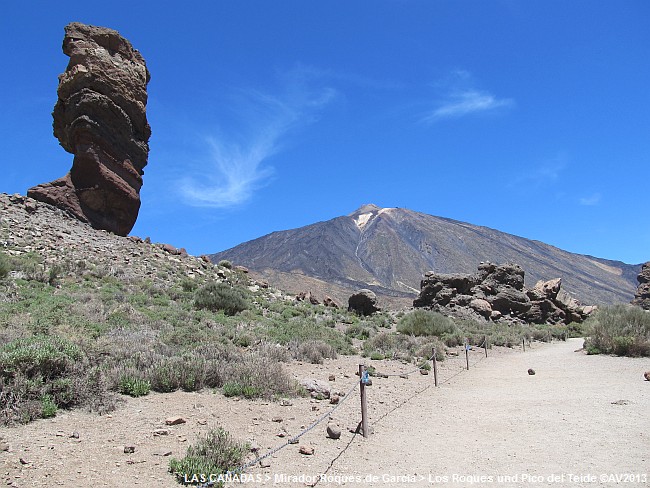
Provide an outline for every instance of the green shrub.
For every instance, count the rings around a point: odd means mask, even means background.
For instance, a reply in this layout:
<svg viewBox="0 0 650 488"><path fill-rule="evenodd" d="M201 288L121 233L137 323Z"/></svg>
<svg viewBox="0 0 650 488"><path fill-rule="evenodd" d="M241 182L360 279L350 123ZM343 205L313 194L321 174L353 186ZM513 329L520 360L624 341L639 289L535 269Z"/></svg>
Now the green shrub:
<svg viewBox="0 0 650 488"><path fill-rule="evenodd" d="M337 353L344 354L350 354L354 353L351 343L351 339L339 331L318 323L315 320L304 317L297 317L287 321L283 320L275 320L268 326L258 328L258 332L271 341L286 345L295 341L299 343L314 340L322 341L330 345Z"/></svg>
<svg viewBox="0 0 650 488"><path fill-rule="evenodd" d="M380 332L364 342L363 349L363 353L365 356L377 359L388 358L410 360L418 346L419 342L418 338L412 336L408 336L391 332Z"/></svg>
<svg viewBox="0 0 650 488"><path fill-rule="evenodd" d="M227 315L233 315L249 308L249 305L246 299L247 294L242 288L234 288L226 283L211 282L198 290L195 296L195 307L198 309L206 309L214 312L218 311L222 311Z"/></svg>
<svg viewBox="0 0 650 488"><path fill-rule="evenodd" d="M294 306L287 306L282 312L281 314L282 318L289 320L290 319L296 317L304 317L304 311Z"/></svg>
<svg viewBox="0 0 650 488"><path fill-rule="evenodd" d="M589 335L585 343L585 347L590 354L604 353L625 356L650 356L650 313L636 306L620 304L612 306L600 308L584 322L584 326Z"/></svg>
<svg viewBox="0 0 650 488"><path fill-rule="evenodd" d="M419 309L406 315L400 319L397 325L397 331L405 334L419 336L434 336L441 337L448 334L452 334L456 331L456 327L452 319L436 312Z"/></svg>
<svg viewBox="0 0 650 488"><path fill-rule="evenodd" d="M356 338L362 340L368 339L371 335L372 330L368 327L364 327L361 323L356 323L348 326L345 331L345 334L350 337Z"/></svg>
<svg viewBox="0 0 650 488"><path fill-rule="evenodd" d="M444 361L446 358L446 348L444 344L437 338L433 338L428 340L420 345L415 351L415 356L425 358L426 361L430 361L432 356L433 350L435 347L436 359L438 361Z"/></svg>
<svg viewBox="0 0 650 488"><path fill-rule="evenodd" d="M171 358L163 357L156 361L147 372L147 376L151 383L151 386L154 391L165 393L177 390L180 386L180 373L182 366L176 358Z"/></svg>
<svg viewBox="0 0 650 488"><path fill-rule="evenodd" d="M41 400L42 410L41 414L42 418L50 418L55 416L58 410L57 404L54 401L50 395L44 395Z"/></svg>
<svg viewBox="0 0 650 488"><path fill-rule="evenodd" d="M204 387L206 378L206 363L202 358L196 357L184 357L183 365L180 370L179 381L181 389L185 391L198 391Z"/></svg>
<svg viewBox="0 0 650 488"><path fill-rule="evenodd" d="M235 382L228 382L223 385L222 390L224 396L229 397L238 396L242 396L249 399L254 398L261 396L262 391L260 388L250 385L243 385L239 383Z"/></svg>
<svg viewBox="0 0 650 488"><path fill-rule="evenodd" d="M72 368L75 362L82 358L82 353L79 347L62 338L51 336L34 336L29 338L19 339L11 342L0 348L0 376L11 378L19 371L29 378L40 376L44 378L54 378L60 376Z"/></svg>
<svg viewBox="0 0 650 488"><path fill-rule="evenodd" d="M223 259L224 260L220 260L218 264L220 266L228 269L232 269L233 265L232 264L229 260Z"/></svg>
<svg viewBox="0 0 650 488"><path fill-rule="evenodd" d="M151 385L149 381L140 378L128 376L123 376L119 382L118 388L120 393L134 397L138 397L147 395L151 389Z"/></svg>
<svg viewBox="0 0 650 488"><path fill-rule="evenodd" d="M205 437L200 437L195 445L188 447L185 457L179 460L174 458L170 459L169 471L175 474L179 483L186 484L197 484L214 480L204 479L210 475L217 475L225 473L230 470L235 470L241 466L245 456L249 450L249 445L234 440L230 434L222 428L209 430ZM223 486L219 482L216 486Z"/></svg>
<svg viewBox="0 0 650 488"><path fill-rule="evenodd" d="M75 390L72 379L70 378L57 378L45 384L45 388L48 393L47 396L58 406L65 408L72 406L75 402L76 397Z"/></svg>
<svg viewBox="0 0 650 488"><path fill-rule="evenodd" d="M585 336L585 330L584 323L571 322L566 326L567 336L569 338L577 338Z"/></svg>

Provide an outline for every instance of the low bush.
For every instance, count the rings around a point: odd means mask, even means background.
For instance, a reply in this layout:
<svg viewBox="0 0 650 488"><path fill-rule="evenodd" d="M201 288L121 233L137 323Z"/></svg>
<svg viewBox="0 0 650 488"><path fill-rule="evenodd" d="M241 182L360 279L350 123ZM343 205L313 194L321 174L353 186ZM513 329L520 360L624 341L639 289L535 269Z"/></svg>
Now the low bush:
<svg viewBox="0 0 650 488"><path fill-rule="evenodd" d="M269 340L285 345L294 341L303 342L314 340L322 341L330 345L338 354L350 354L354 353L351 343L351 339L339 331L335 329L322 325L318 324L313 320L303 317L296 317L289 320L276 320L268 326L258 328L258 334L262 335Z"/></svg>
<svg viewBox="0 0 650 488"><path fill-rule="evenodd" d="M221 428L211 430L203 437L199 437L196 444L188 447L185 457L178 459L173 458L170 460L169 471L173 473L181 484L199 484L210 480L204 478L210 475L218 476L231 470L235 470L241 466L246 455L249 450L249 446L232 438L230 434ZM224 486L221 482L213 486Z"/></svg>
<svg viewBox="0 0 650 488"><path fill-rule="evenodd" d="M11 378L19 372L23 374L28 378L41 377L46 379L59 377L71 369L76 361L82 359L82 353L78 346L62 338L51 336L34 336L29 338L19 339L0 347L0 376Z"/></svg>
<svg viewBox="0 0 650 488"><path fill-rule="evenodd" d="M308 361L313 364L323 364L325 358L337 359L337 352L333 347L325 342L320 340L311 340L305 342L293 341L289 343L288 347L294 359Z"/></svg>
<svg viewBox="0 0 650 488"><path fill-rule="evenodd" d="M402 317L397 324L397 331L404 334L419 336L433 336L442 337L446 335L453 334L457 329L452 319L436 312L418 309Z"/></svg>
<svg viewBox="0 0 650 488"><path fill-rule="evenodd" d="M90 367L86 356L79 347L62 338L50 336L35 336L14 340L0 347L0 424L26 423L39 418L53 417L59 409L86 405L90 410L104 413L114 409L116 400L108 390L109 385L98 368Z"/></svg>
<svg viewBox="0 0 650 488"><path fill-rule="evenodd" d="M622 356L650 356L650 313L636 306L620 304L612 306L600 308L583 323L588 335L585 346L589 354L612 354Z"/></svg>
<svg viewBox="0 0 650 488"><path fill-rule="evenodd" d="M366 327L360 323L356 323L348 326L345 331L345 334L350 337L356 338L362 340L368 339L372 334L372 328Z"/></svg>
<svg viewBox="0 0 650 488"><path fill-rule="evenodd" d="M120 393L134 397L138 397L147 395L151 389L151 385L149 381L137 377L129 376L123 376L120 380L118 386Z"/></svg>
<svg viewBox="0 0 650 488"><path fill-rule="evenodd" d="M180 378L183 364L176 358L171 358L163 356L155 361L147 371L147 376L150 382L153 390L162 393L171 392L179 389L181 383Z"/></svg>
<svg viewBox="0 0 650 488"><path fill-rule="evenodd" d="M296 381L289 376L279 363L257 355L251 354L240 357L238 361L228 363L223 373L224 384L231 383L241 386L241 393L236 393L248 398L257 397L272 398L276 396L293 396L297 394L298 388Z"/></svg>
<svg viewBox="0 0 650 488"><path fill-rule="evenodd" d="M422 340L422 339L392 332L380 332L371 338L365 341L363 347L363 354L372 359L381 359L385 358L410 360L415 354L415 352Z"/></svg>
<svg viewBox="0 0 650 488"><path fill-rule="evenodd" d="M42 418L50 418L56 416L58 409L57 405L50 395L44 395L41 400L41 404L42 408L41 413Z"/></svg>
<svg viewBox="0 0 650 488"><path fill-rule="evenodd" d="M232 269L232 264L229 260L223 259L218 262L218 266L220 266L228 269Z"/></svg>
<svg viewBox="0 0 650 488"><path fill-rule="evenodd" d="M249 308L249 304L246 298L247 294L242 288L232 287L226 283L211 282L201 288L196 292L194 304L197 309L206 309L215 312L222 311L227 315L234 315Z"/></svg>

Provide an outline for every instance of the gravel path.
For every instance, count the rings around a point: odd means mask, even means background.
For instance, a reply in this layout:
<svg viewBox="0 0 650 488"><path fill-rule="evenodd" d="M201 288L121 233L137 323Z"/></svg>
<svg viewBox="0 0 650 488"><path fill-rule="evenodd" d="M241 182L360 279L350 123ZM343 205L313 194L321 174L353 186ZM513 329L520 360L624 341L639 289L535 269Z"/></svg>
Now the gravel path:
<svg viewBox="0 0 650 488"><path fill-rule="evenodd" d="M496 359L489 358L436 390L428 390L376 426L376 433L362 444L350 449L344 458L345 467L331 470L331 475L378 476L375 486L397 483L403 486L572 486L577 487L608 486L650 486L650 383L643 381L643 372L650 369L650 360L587 355L574 351L582 346L582 339L573 339L563 343L541 345ZM319 483L318 486L336 486L336 483ZM537 372L533 377L527 373L529 367ZM616 483L616 475L623 475L620 482Z"/></svg>

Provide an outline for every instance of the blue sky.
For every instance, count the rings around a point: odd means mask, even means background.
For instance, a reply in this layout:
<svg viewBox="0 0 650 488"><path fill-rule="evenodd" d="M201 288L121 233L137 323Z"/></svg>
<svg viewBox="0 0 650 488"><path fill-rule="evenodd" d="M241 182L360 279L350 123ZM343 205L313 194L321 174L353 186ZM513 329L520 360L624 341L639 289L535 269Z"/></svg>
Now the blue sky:
<svg viewBox="0 0 650 488"><path fill-rule="evenodd" d="M650 161L650 1L491 0L258 1L228 0L173 2L7 1L0 8L0 24L3 40L3 75L0 79L0 157L3 161L0 191L25 194L29 187L65 175L73 160L53 138L51 112L56 100L57 77L69 60L61 51L64 25L73 20L116 29L143 53L152 76L147 111L153 133L142 193L142 207L133 234L185 247L193 254L217 252L273 231L293 228L350 213L364 203L405 208L477 224L548 243L570 251L633 263L650 260L650 205L647 197Z"/></svg>

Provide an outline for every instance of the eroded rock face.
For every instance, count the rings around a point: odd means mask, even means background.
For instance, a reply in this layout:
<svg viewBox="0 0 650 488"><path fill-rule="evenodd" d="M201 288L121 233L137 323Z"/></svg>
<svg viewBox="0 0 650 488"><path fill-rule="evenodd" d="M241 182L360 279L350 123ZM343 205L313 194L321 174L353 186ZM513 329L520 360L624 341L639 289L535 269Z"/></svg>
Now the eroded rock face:
<svg viewBox="0 0 650 488"><path fill-rule="evenodd" d="M426 273L421 283L421 293L414 302L414 307L427 307L445 314L465 318L533 323L566 323L583 321L595 307L583 307L572 297L561 288L561 278L538 282L531 290L524 287L524 270L516 264L496 265L488 262L479 264L477 273L472 275Z"/></svg>
<svg viewBox="0 0 650 488"><path fill-rule="evenodd" d="M53 112L53 130L63 148L74 155L73 165L69 173L58 180L38 185L28 190L28 196L70 211L73 215L96 228L107 230L120 235L127 235L135 223L140 207L139 191L142 185L143 168L147 163L151 130L146 118L147 88L150 77L145 61L139 52L115 30L72 22L65 27L63 50L70 58L66 71L59 76L58 99Z"/></svg>
<svg viewBox="0 0 650 488"><path fill-rule="evenodd" d="M646 310L650 310L650 261L644 264L637 278L639 284L634 298L631 303L640 307Z"/></svg>

